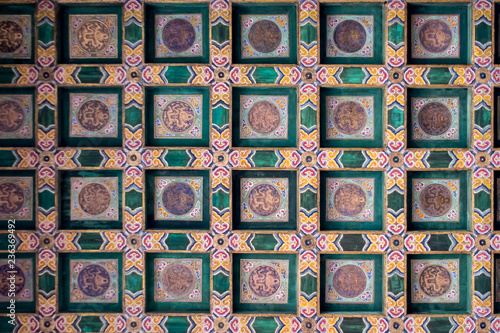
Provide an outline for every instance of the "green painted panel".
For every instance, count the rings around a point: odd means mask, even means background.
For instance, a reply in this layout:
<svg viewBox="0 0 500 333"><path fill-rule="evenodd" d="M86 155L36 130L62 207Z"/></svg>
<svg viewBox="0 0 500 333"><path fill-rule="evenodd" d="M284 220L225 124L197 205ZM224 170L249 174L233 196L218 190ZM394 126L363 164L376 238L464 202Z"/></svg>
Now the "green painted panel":
<svg viewBox="0 0 500 333"><path fill-rule="evenodd" d="M38 40L45 44L46 44L54 40L54 27L51 25L47 23L43 23L43 24L38 26Z"/></svg>
<svg viewBox="0 0 500 333"><path fill-rule="evenodd" d="M271 234L255 234L255 235L252 241L252 245L254 246L255 250L264 251L273 251L278 243L274 236Z"/></svg>
<svg viewBox="0 0 500 333"><path fill-rule="evenodd" d="M306 275L301 277L301 292L303 292L309 295L313 294L313 293L317 292L317 278L316 278L309 274Z"/></svg>
<svg viewBox="0 0 500 333"><path fill-rule="evenodd" d="M253 73L252 77L255 79L255 83L275 83L278 78L278 73L277 73L275 68L273 67L257 67Z"/></svg>
<svg viewBox="0 0 500 333"><path fill-rule="evenodd" d="M257 317L254 322L252 326L255 332L264 333L275 333L278 326L274 318L270 317Z"/></svg>
<svg viewBox="0 0 500 333"><path fill-rule="evenodd" d="M396 274L395 274L388 278L388 291L394 294L394 295L398 295L400 293L404 292L404 278L403 278Z"/></svg>
<svg viewBox="0 0 500 333"><path fill-rule="evenodd" d="M426 76L428 80L429 80L431 84L449 84L450 81L452 77L452 75L448 67L437 67L439 68L433 67L435 68L430 68Z"/></svg>
<svg viewBox="0 0 500 333"><path fill-rule="evenodd" d="M221 273L213 275L213 286L214 290L222 294L230 288L230 277Z"/></svg>
<svg viewBox="0 0 500 333"><path fill-rule="evenodd" d="M224 208L229 207L230 202L230 198L229 194L220 190L212 194L212 205L220 210L223 210Z"/></svg>
<svg viewBox="0 0 500 333"><path fill-rule="evenodd" d="M229 110L223 106L219 106L219 107L213 109L212 112L212 123L218 126L221 127L225 125L229 122Z"/></svg>
<svg viewBox="0 0 500 333"><path fill-rule="evenodd" d="M100 150L93 149L91 150L81 150L78 159L82 167L99 167L103 161L104 158L100 151Z"/></svg>
<svg viewBox="0 0 500 333"><path fill-rule="evenodd" d="M310 128L316 125L317 119L317 111L310 107L307 107L301 110L301 125L306 126L304 127Z"/></svg>
<svg viewBox="0 0 500 333"><path fill-rule="evenodd" d="M55 289L55 276L52 275L48 273L44 273L39 275L39 289L47 293Z"/></svg>
<svg viewBox="0 0 500 333"><path fill-rule="evenodd" d="M301 41L306 43L309 44L317 40L317 27L312 26L309 22L305 25L300 27L300 35Z"/></svg>
<svg viewBox="0 0 500 333"><path fill-rule="evenodd" d="M404 195L401 194L395 191L387 195L388 205L388 207L392 209L397 212L399 210L404 208Z"/></svg>
<svg viewBox="0 0 500 333"><path fill-rule="evenodd" d="M82 316L79 322L78 321L78 326L81 328L82 332L100 332L102 328L103 324L99 316Z"/></svg>
<svg viewBox="0 0 500 333"><path fill-rule="evenodd" d="M344 251L362 251L365 244L366 243L361 234L344 234L343 233L341 241L340 239L340 245Z"/></svg>
<svg viewBox="0 0 500 333"><path fill-rule="evenodd" d="M361 67L344 67L341 73L340 74L340 78L343 84L362 84L362 83L366 76L365 72L363 71Z"/></svg>
<svg viewBox="0 0 500 333"><path fill-rule="evenodd" d="M365 161L365 157L363 155L361 151L344 151L341 160L342 165L346 168L362 168L363 165Z"/></svg>
<svg viewBox="0 0 500 333"><path fill-rule="evenodd" d="M452 242L449 237L448 234L434 234L430 236L430 238L427 243L428 245L431 249L431 251L449 251L450 247L452 244Z"/></svg>
<svg viewBox="0 0 500 333"><path fill-rule="evenodd" d="M451 162L452 162L452 158L449 154L448 151L430 151L428 158L427 156L427 161L429 164L431 168L448 168Z"/></svg>
<svg viewBox="0 0 500 333"><path fill-rule="evenodd" d="M143 276L136 273L132 273L125 276L125 288L133 293L135 293L143 289Z"/></svg>
<svg viewBox="0 0 500 333"><path fill-rule="evenodd" d="M192 75L187 66L178 66L172 65L174 66L168 66L168 68L165 74L165 78L167 79L168 83L188 83Z"/></svg>
<svg viewBox="0 0 500 333"><path fill-rule="evenodd" d="M125 39L130 42L132 43L136 43L138 41L142 39L142 27L133 22L125 26Z"/></svg>
<svg viewBox="0 0 500 333"><path fill-rule="evenodd" d="M224 42L229 40L230 36L230 30L229 26L220 23L212 27L212 39L216 41L220 44Z"/></svg>
<svg viewBox="0 0 500 333"><path fill-rule="evenodd" d="M12 83L16 75L12 67L0 67L0 83L4 84L8 84Z"/></svg>
<svg viewBox="0 0 500 333"><path fill-rule="evenodd" d="M390 25L388 28L388 40L396 45L400 44L400 43L404 42L404 26L398 23L397 23Z"/></svg>
<svg viewBox="0 0 500 333"><path fill-rule="evenodd" d="M168 249L169 250L173 251L178 250L186 250L186 249L190 242L189 239L186 234L180 233L169 233L166 242Z"/></svg>
<svg viewBox="0 0 500 333"><path fill-rule="evenodd" d="M82 250L99 250L103 244L103 240L100 234L101 233L81 233L79 238L78 239L78 244L81 246Z"/></svg>
<svg viewBox="0 0 500 333"><path fill-rule="evenodd" d="M275 152L271 150L266 151L260 150L256 151L252 158L252 160L254 163L256 167L274 167L278 161L278 157L277 157Z"/></svg>
<svg viewBox="0 0 500 333"><path fill-rule="evenodd" d="M186 150L168 150L168 152L166 156L165 155L165 159L168 164L168 166L175 167L183 167L187 165L189 163L190 159L189 155L188 155Z"/></svg>
<svg viewBox="0 0 500 333"><path fill-rule="evenodd" d="M312 192L311 190L307 190L307 191L301 193L300 196L300 202L301 208L303 208L309 211L314 210L317 206L317 193Z"/></svg>
<svg viewBox="0 0 500 333"><path fill-rule="evenodd" d="M169 316L167 321L165 325L169 333L183 333L188 332L190 325L189 321L188 321L187 317L182 316L184 317Z"/></svg>
<svg viewBox="0 0 500 333"><path fill-rule="evenodd" d="M395 107L389 110L388 111L388 124L396 129L399 127L404 125L404 111L397 107Z"/></svg>
<svg viewBox="0 0 500 333"><path fill-rule="evenodd" d="M446 317L443 318L439 317L432 317L434 318L430 318L430 320L428 324L427 323L427 328L430 332L435 333L449 333L452 329L452 324L450 323L450 319Z"/></svg>
<svg viewBox="0 0 500 333"><path fill-rule="evenodd" d="M103 76L103 74L100 67L96 66L84 66L86 67L81 67L79 71L77 76L81 83L88 84L93 83L95 84L100 83Z"/></svg>
<svg viewBox="0 0 500 333"><path fill-rule="evenodd" d="M477 110L475 110L474 119L475 117L475 124L484 128L485 127L489 125L491 125L491 120L492 112L483 107L482 107ZM494 98L493 102L496 100Z"/></svg>

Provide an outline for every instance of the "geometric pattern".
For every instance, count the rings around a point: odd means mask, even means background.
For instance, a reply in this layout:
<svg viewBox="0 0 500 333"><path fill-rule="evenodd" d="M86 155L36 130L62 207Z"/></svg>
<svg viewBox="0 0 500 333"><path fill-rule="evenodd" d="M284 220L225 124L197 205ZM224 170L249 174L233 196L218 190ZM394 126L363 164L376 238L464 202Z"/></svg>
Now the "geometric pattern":
<svg viewBox="0 0 500 333"><path fill-rule="evenodd" d="M333 66L321 63L318 49L324 41L318 41L320 1L295 1L299 18L298 61L294 64L244 65L234 62L234 36L230 35L233 1L209 0L210 58L206 63L154 64L145 62L143 33L152 22L144 19L145 3L137 0L122 0L124 39L121 50L125 55L118 64L98 64L87 66L61 64L58 55L59 41L54 36L62 21L57 15L59 1L47 0L33 3L37 10L33 25L36 49L31 64L13 63L1 67L0 84L12 87L36 87L34 135L36 142L30 146L0 150L0 168L17 172L28 169L37 170L33 185L36 194L36 230L15 229L16 251L35 253L39 259L34 270L41 287L36 289L36 310L16 313L16 331L28 331L52 325L62 331L85 331L91 322L93 331L126 332L134 325L145 331L153 321L161 331L182 321L186 324L178 331L257 331L265 324L277 332L323 328L334 332L347 331L355 325L366 332L387 331L401 332L408 327L419 332L474 330L481 333L496 330L500 322L493 305L493 291L489 283L494 276L493 253L500 250L498 228L494 227L492 203L496 198L492 187L495 169L500 168L500 152L493 139L492 121L496 118L492 105L493 87L500 84L500 76L492 42L498 38L492 22L499 10L493 1L474 0L469 3L470 22L464 29L470 30L467 50L460 49L471 56L459 65L433 66L407 64L413 48L405 27L411 28L408 2L400 0L389 0L383 4L386 15L382 18L387 34L383 41L384 61L381 65ZM145 251L175 251L208 252L214 261L209 270L216 282L210 297L210 314L181 314L177 317L164 313L147 313L143 288ZM298 254L297 313L267 317L230 312L234 300L229 288L233 275L230 258L233 252L271 251ZM172 233L148 229L144 220L145 169L167 167L203 169L210 173L211 226L208 230ZM317 207L319 175L322 170L375 169L383 172L386 203L383 232L330 233L320 228ZM256 167L276 170L295 169L298 175L298 229L285 232L232 230L231 174L235 169ZM333 252L374 252L383 255L387 290L383 292L384 313L380 316L369 313L331 315L319 313L318 274L317 260L320 253ZM232 147L230 129L232 90L235 85L272 87L282 85L296 89L299 102L296 116L298 144L295 148ZM145 86L152 85L206 85L211 91L210 116L210 143L205 147L182 149L174 146L148 147L144 130ZM382 111L384 145L379 149L363 148L320 148L317 115L321 108L318 102L320 86L357 85L361 87L383 87L387 93ZM124 92L123 144L118 147L58 147L56 137L62 127L57 116L65 110L56 96L59 86L84 85L120 86ZM118 313L69 313L59 310L57 302L60 254L82 251L118 252L124 259L123 310ZM64 230L60 228L58 173L70 169L80 171L90 168L120 170L123 174L123 227L112 230ZM406 259L407 252L428 253L432 251L464 253L471 257L470 310L437 317L424 314L408 315L405 310L412 301L411 291L404 287L411 274L411 266ZM462 149L445 148L411 148L407 118L411 106L406 97L407 88L417 86L431 88L438 86L469 88L474 117L469 116L471 139ZM424 169L439 169L444 173L460 170L470 171L470 194L469 231L410 231L405 220L412 214L405 202L412 185L407 183L407 172ZM7 248L6 237L2 237L2 248Z"/></svg>

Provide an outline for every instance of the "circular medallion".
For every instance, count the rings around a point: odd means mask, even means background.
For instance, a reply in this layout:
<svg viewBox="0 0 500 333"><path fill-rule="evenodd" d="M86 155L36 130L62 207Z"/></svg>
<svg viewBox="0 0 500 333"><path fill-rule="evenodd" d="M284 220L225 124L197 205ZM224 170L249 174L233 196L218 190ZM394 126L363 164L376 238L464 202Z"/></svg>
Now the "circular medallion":
<svg viewBox="0 0 500 333"><path fill-rule="evenodd" d="M185 183L179 182L173 182L168 185L164 190L162 196L162 201L165 208L168 212L177 215L182 215L186 214L193 209L195 202L195 194L191 186Z"/></svg>
<svg viewBox="0 0 500 333"><path fill-rule="evenodd" d="M77 281L81 291L88 296L94 297L102 295L106 292L110 285L110 277L108 271L100 265L93 264L87 266L81 270L78 276Z"/></svg>
<svg viewBox="0 0 500 333"><path fill-rule="evenodd" d="M23 32L21 27L16 23L12 21L7 20L0 22L0 52L5 53L10 53L16 50L22 45L23 41Z"/></svg>
<svg viewBox="0 0 500 333"><path fill-rule="evenodd" d="M174 263L167 266L163 274L163 284L166 291L169 295L176 297L181 297L189 294L193 290L195 283L195 276L191 269L187 265L179 263Z"/></svg>
<svg viewBox="0 0 500 333"><path fill-rule="evenodd" d="M280 206L281 202L280 192L273 186L269 184L260 184L253 187L250 191L248 198L248 204L254 213L260 216L268 216L278 211Z"/></svg>
<svg viewBox="0 0 500 333"><path fill-rule="evenodd" d="M418 114L418 123L421 128L426 134L433 135L441 135L447 132L451 125L452 119L452 115L450 110L444 104L437 102L432 102L424 105Z"/></svg>
<svg viewBox="0 0 500 333"><path fill-rule="evenodd" d="M256 132L262 134L267 134L271 133L279 127L281 120L280 112L275 104L271 102L267 101L259 101L254 103L250 109L248 115L248 121L252 129Z"/></svg>
<svg viewBox="0 0 500 333"><path fill-rule="evenodd" d="M177 18L170 21L164 26L162 34L162 39L167 48L173 52L183 52L189 49L194 43L196 35L195 29L191 23L185 19Z"/></svg>
<svg viewBox="0 0 500 333"><path fill-rule="evenodd" d="M168 104L163 111L162 115L162 119L165 126L167 128L172 132L177 133L181 133L186 131L191 128L194 122L195 117L195 113L192 107L187 103L183 101L173 101Z"/></svg>
<svg viewBox="0 0 500 333"><path fill-rule="evenodd" d="M421 28L419 34L419 39L423 47L428 51L432 53L439 53L443 52L450 46L452 39L452 32L449 26L444 22L438 19L433 19L426 22Z"/></svg>
<svg viewBox="0 0 500 333"><path fill-rule="evenodd" d="M15 272L15 280L14 284L15 286L14 290L15 294L19 293L24 289L25 283L25 277L24 273L21 268L16 265L11 269L8 263L4 265L0 266L0 293L4 296L8 297L10 292L11 282L8 278L10 278L13 273L9 272Z"/></svg>
<svg viewBox="0 0 500 333"><path fill-rule="evenodd" d="M248 35L249 42L252 47L259 52L264 53L269 53L275 50L281 43L282 38L281 31L277 24L275 22L268 20L262 20L253 24L250 29Z"/></svg>
<svg viewBox="0 0 500 333"><path fill-rule="evenodd" d="M366 276L362 268L356 265L345 265L336 270L333 277L332 285L336 292L343 297L348 298L353 298L358 296L363 293L366 287L367 283Z"/></svg>
<svg viewBox="0 0 500 333"><path fill-rule="evenodd" d="M419 281L418 281L421 291L430 297L438 297L443 295L448 292L451 286L452 278L450 272L444 267L440 265L431 265L424 268L419 277Z"/></svg>
<svg viewBox="0 0 500 333"><path fill-rule="evenodd" d="M363 106L359 103L351 101L344 101L339 104L335 109L333 113L333 117L332 121L337 129L344 134L351 135L356 133L365 128L367 119L367 115L365 110Z"/></svg>
<svg viewBox="0 0 500 333"><path fill-rule="evenodd" d="M103 22L99 20L94 19L86 22L82 24L78 30L77 35L77 40L81 48L90 53L97 53L102 51L106 49L110 42L111 37L111 33L107 25Z"/></svg>
<svg viewBox="0 0 500 333"><path fill-rule="evenodd" d="M452 205L452 194L450 190L445 186L441 184L431 184L424 187L420 195L419 200L420 205L425 214L433 217L437 217L441 216L445 214L451 209Z"/></svg>
<svg viewBox="0 0 500 333"><path fill-rule="evenodd" d="M98 100L89 100L82 104L80 108L77 113L77 119L81 126L87 130L92 132L101 130L109 123L110 119L110 112L107 106L102 102Z"/></svg>
<svg viewBox="0 0 500 333"><path fill-rule="evenodd" d="M248 283L249 287L254 294L260 297L267 297L271 296L277 292L280 287L281 283L280 277L278 271L274 267L267 265L259 265L252 270L248 278Z"/></svg>
<svg viewBox="0 0 500 333"><path fill-rule="evenodd" d="M19 129L22 125L24 121L25 116L22 108L17 102L11 101L0 101L0 131L5 132L13 132Z"/></svg>
<svg viewBox="0 0 500 333"><path fill-rule="evenodd" d="M13 214L17 212L22 208L25 201L24 193L19 185L12 183L2 183L0 186L0 214Z"/></svg>
<svg viewBox="0 0 500 333"><path fill-rule="evenodd" d="M340 186L335 193L333 199L333 203L335 207L339 213L345 216L354 216L362 212L366 205L366 195L361 186L355 184L349 183Z"/></svg>
<svg viewBox="0 0 500 333"><path fill-rule="evenodd" d="M82 188L79 194L78 199L81 209L85 212L90 215L97 215L101 214L107 210L111 203L111 196L108 190L104 185L97 183L90 183Z"/></svg>
<svg viewBox="0 0 500 333"><path fill-rule="evenodd" d="M366 42L366 31L362 24L354 20L345 20L338 24L335 28L333 34L333 40L337 47L342 51L348 53L353 53L358 51L362 49Z"/></svg>

